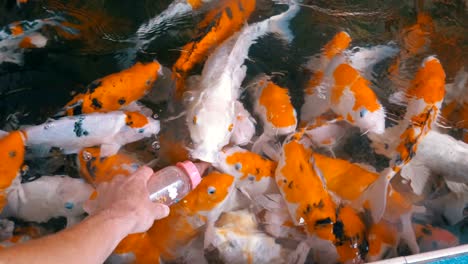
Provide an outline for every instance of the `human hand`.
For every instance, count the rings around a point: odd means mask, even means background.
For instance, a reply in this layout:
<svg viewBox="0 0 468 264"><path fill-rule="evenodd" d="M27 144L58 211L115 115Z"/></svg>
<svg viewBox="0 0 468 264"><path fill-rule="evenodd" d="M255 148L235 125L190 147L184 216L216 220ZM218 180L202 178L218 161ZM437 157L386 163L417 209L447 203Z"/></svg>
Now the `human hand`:
<svg viewBox="0 0 468 264"><path fill-rule="evenodd" d="M166 217L169 213L169 207L163 204L155 203L149 199L149 193L147 187L147 182L153 174L153 170L148 167L143 166L130 176L126 177L120 175L113 178L112 181L102 183L97 186L97 198L93 200L89 200L83 204L83 208L88 214L93 215L100 213L108 214L112 218L118 218L126 221L129 225L128 234L144 232L150 228L155 220Z"/></svg>

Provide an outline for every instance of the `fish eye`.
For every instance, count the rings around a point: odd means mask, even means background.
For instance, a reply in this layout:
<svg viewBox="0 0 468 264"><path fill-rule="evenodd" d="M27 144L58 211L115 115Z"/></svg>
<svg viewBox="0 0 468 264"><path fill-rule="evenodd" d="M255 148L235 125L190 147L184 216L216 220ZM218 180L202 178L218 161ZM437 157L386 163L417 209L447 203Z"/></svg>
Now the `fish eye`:
<svg viewBox="0 0 468 264"><path fill-rule="evenodd" d="M64 206L65 208L70 210L73 209L74 205L74 203L70 202L66 202Z"/></svg>
<svg viewBox="0 0 468 264"><path fill-rule="evenodd" d="M216 188L211 186L209 187L208 188L208 194L213 195L211 194L215 194L216 190Z"/></svg>
<svg viewBox="0 0 468 264"><path fill-rule="evenodd" d="M240 170L242 168L242 164L240 163L236 163L234 166L236 170Z"/></svg>
<svg viewBox="0 0 468 264"><path fill-rule="evenodd" d="M361 118L362 118L367 114L368 110L366 109L362 109L359 113Z"/></svg>

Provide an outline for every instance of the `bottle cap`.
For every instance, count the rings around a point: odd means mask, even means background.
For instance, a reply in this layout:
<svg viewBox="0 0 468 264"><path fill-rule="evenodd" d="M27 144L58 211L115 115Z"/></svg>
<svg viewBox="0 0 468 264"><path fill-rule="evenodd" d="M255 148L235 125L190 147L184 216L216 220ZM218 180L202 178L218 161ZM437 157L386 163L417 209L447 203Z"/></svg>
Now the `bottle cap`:
<svg viewBox="0 0 468 264"><path fill-rule="evenodd" d="M190 161L186 161L182 162L179 162L175 165L185 171L189 177L191 181L192 189L196 189L195 188L201 181L201 174L198 169L196 165Z"/></svg>

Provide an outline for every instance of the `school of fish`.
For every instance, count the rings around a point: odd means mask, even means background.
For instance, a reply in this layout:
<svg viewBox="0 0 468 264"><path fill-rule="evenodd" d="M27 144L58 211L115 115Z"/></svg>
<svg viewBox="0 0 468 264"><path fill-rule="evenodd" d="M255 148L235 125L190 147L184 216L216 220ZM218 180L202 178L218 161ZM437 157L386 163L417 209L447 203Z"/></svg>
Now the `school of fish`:
<svg viewBox="0 0 468 264"><path fill-rule="evenodd" d="M307 7L294 0L275 1L245 0L174 0L164 11L142 23L129 39L117 40L108 36L108 41L124 42L130 45L114 58L121 69L83 85L84 89L74 93L43 122L22 124L15 127L0 125L0 165L0 249L40 237L77 224L86 217L82 204L96 195L95 186L118 175L129 176L142 165L152 166L155 170L187 159L209 162L211 166L199 185L182 200L172 206L169 216L155 222L148 231L127 236L108 259L109 263L362 263L457 246L467 241L463 228L467 216L468 192L468 67L447 73L438 54L426 54L439 31L429 12L418 10L414 23L401 28L397 42L359 46L353 43L353 31L336 29L332 34L324 34L320 51L297 66L309 73L299 88L294 86L281 74L266 71L252 76L249 66L256 63L249 57L251 49L266 39L289 46L296 40L294 25ZM47 49L51 42L89 40L90 32L85 22L71 21L59 12L51 12L49 17L33 20L13 21L0 30L0 65L25 65L24 57L35 49ZM150 60L140 60L138 56L159 39L161 30L173 22L201 14L202 18L194 26L192 39L184 43L173 65L162 63L155 54ZM368 143L359 143L367 159L358 158L348 146L356 141ZM265 1L277 8L267 17L257 15ZM56 218L66 219L61 228L49 228ZM50 175L52 168L63 168L65 164L73 164L60 174ZM18 0L16 8L27 8L34 2ZM165 113L156 112L155 105L167 101ZM376 68L387 73L385 82L373 73ZM31 173L40 173L37 177L28 178Z"/></svg>

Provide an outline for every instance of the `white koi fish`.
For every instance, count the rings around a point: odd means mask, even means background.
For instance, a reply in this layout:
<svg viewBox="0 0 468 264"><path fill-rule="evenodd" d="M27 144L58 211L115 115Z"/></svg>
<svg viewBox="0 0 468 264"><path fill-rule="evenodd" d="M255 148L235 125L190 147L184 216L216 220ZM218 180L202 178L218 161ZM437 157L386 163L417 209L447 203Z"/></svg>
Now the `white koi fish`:
<svg viewBox="0 0 468 264"><path fill-rule="evenodd" d="M63 149L64 154L76 153L82 148L101 145L101 156L107 156L115 154L123 145L157 134L160 129L159 121L153 119L145 116L137 112L126 112L116 111L108 113L98 113L60 118L60 119L47 122L41 125L27 127L23 129L26 138L26 146L33 147L42 147L46 148L57 147Z"/></svg>
<svg viewBox="0 0 468 264"><path fill-rule="evenodd" d="M196 96L189 104L188 108L187 121L194 147L191 153L193 158L211 162L215 161L216 153L229 142L233 129L236 117L235 112L235 103L239 95L239 87L246 74L246 68L243 64L248 55L249 47L260 37L271 32L275 32L284 35L288 40L292 40L292 35L287 27L289 22L299 10L298 5L291 5L287 11L260 22L244 27L241 32L233 36L216 49L208 59L203 69L201 78Z"/></svg>
<svg viewBox="0 0 468 264"><path fill-rule="evenodd" d="M84 212L82 205L88 199L94 190L92 186L84 182L84 180L72 178L68 176L43 176L34 181L21 184L16 188L12 188L8 193L8 203L3 215L8 217L11 216L27 221L42 222L46 222L52 218L63 216L67 218L67 226L71 226L79 221Z"/></svg>

